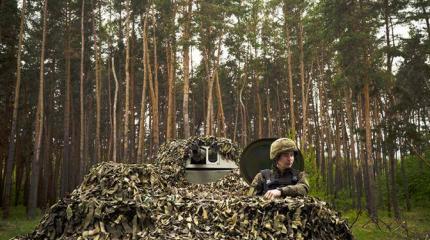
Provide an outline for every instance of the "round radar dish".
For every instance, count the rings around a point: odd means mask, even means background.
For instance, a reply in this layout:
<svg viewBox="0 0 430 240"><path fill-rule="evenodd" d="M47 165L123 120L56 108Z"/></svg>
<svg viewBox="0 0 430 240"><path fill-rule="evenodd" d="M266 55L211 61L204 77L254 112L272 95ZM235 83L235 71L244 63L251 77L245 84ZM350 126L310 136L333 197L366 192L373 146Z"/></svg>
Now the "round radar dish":
<svg viewBox="0 0 430 240"><path fill-rule="evenodd" d="M246 146L244 150L241 155L240 160L239 166L241 175L248 184L250 184L257 173L264 169L271 169L273 162L270 158L270 145L278 138L263 138L255 141ZM294 163L292 167L300 171L304 171L304 159L300 149L294 153L295 158Z"/></svg>

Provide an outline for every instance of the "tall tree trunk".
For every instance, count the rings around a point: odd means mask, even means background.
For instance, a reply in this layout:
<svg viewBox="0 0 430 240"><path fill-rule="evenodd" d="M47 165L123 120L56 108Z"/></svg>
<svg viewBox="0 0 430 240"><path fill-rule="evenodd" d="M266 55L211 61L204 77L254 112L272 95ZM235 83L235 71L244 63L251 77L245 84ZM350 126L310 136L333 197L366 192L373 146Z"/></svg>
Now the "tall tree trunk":
<svg viewBox="0 0 430 240"><path fill-rule="evenodd" d="M409 190L409 182L408 175L406 174L404 154L405 149L401 145L405 143L400 140L400 149L399 154L400 152L400 158L401 176L403 188L404 196L406 204L406 209L407 211L411 211L411 206Z"/></svg>
<svg viewBox="0 0 430 240"><path fill-rule="evenodd" d="M70 146L69 159L70 163L66 166L71 166L66 172L68 179L68 183L65 187L64 193L69 192L69 190L73 188L71 186L75 184L77 175L79 175L79 134L78 136L79 128L78 124L80 119L72 116L76 116L78 114L75 114L76 110L80 106L76 106L75 102L79 100L74 101L72 96L71 100L70 117Z"/></svg>
<svg viewBox="0 0 430 240"><path fill-rule="evenodd" d="M299 49L300 53L299 57L300 65L300 72L302 103L302 117L303 115L302 121L303 125L302 129L301 146L304 150L306 150L307 138L306 139L307 129L307 92L305 84L304 60L303 37L303 26L302 19L300 16L299 23L299 41L298 39L299 45Z"/></svg>
<svg viewBox="0 0 430 240"><path fill-rule="evenodd" d="M125 85L126 83L125 92L125 98L124 119L124 158L124 162L129 163L129 151L128 147L129 143L129 139L130 107L130 23L131 13L130 6L131 2L128 0L126 3L126 9L127 15L125 23L126 27L126 48L125 71Z"/></svg>
<svg viewBox="0 0 430 240"><path fill-rule="evenodd" d="M38 207L44 210L49 207L47 202L48 196L48 188L50 177L51 171L49 162L51 162L50 156L51 152L51 144L50 139L52 139L51 130L51 126L47 123L51 121L51 117L49 111L47 111L45 124L44 129L44 133L42 146L42 152L41 157L42 155L41 174L41 181L39 182L39 186ZM52 96L48 96L48 104L52 105Z"/></svg>
<svg viewBox="0 0 430 240"><path fill-rule="evenodd" d="M288 88L289 94L290 116L290 126L291 128L289 132L295 137L296 135L295 119L294 106L294 99L293 84L292 69L292 65L291 61L292 57L292 52L290 48L290 28L288 23L288 19L287 6L284 6L284 24L286 39L285 38L286 44L286 48L288 55L287 59L288 75Z"/></svg>
<svg viewBox="0 0 430 240"><path fill-rule="evenodd" d="M394 215L395 219L399 220L400 218L400 211L398 203L398 197L397 193L398 189L397 190L396 175L396 168L397 162L395 158L395 154L394 150L389 152L390 172L389 171L390 179L390 195L391 199L389 199L393 208Z"/></svg>
<svg viewBox="0 0 430 240"><path fill-rule="evenodd" d="M86 161L85 157L86 155L84 151L85 144L84 139L85 141L85 124L84 99L84 58L85 43L84 26L84 16L85 4L85 0L82 0L81 15L81 52L80 75L80 146L79 150L80 154L80 158L79 179L82 179L84 175Z"/></svg>
<svg viewBox="0 0 430 240"><path fill-rule="evenodd" d="M54 54L51 69L53 69L51 76L51 80L49 85L47 85L49 90L46 95L46 100L47 104L44 125L44 133L42 147L42 158L41 169L41 180L39 183L39 201L38 205L42 210L46 210L49 207L48 202L48 194L50 181L52 172L51 164L52 160L52 140L54 136L52 127L53 119L54 94L55 90L54 86L57 78L55 67L57 62L55 55Z"/></svg>
<svg viewBox="0 0 430 240"><path fill-rule="evenodd" d="M389 22L389 13L390 15L389 8L389 0L384 0L384 14L385 26L386 42L388 50L387 51L387 70L390 75L392 72L392 66L391 49L390 51L391 45L390 35Z"/></svg>
<svg viewBox="0 0 430 240"><path fill-rule="evenodd" d="M366 151L367 155L365 159L367 163L367 173L366 177L367 177L369 182L368 187L369 185L368 198L368 204L369 214L372 218L377 219L376 199L375 194L376 194L375 187L375 183L373 170L372 149L371 133L370 114L370 108L369 85L368 78L363 86L364 101L365 129L366 139L365 137L366 143Z"/></svg>
<svg viewBox="0 0 430 240"><path fill-rule="evenodd" d="M268 94L266 94L266 102L267 120L268 120L267 123L267 137L272 137L273 135L273 125L272 112L271 114L272 110L270 99L270 95Z"/></svg>
<svg viewBox="0 0 430 240"><path fill-rule="evenodd" d="M391 147L385 148L383 144L382 150L384 157L383 156L384 165L386 170L385 174L386 178L387 196L388 196L387 206L390 218L391 216L391 208L393 207L394 201L398 200L393 198L393 190L390 179L391 173L390 171L392 170L391 165L386 163L387 161L386 157L388 152L389 163L391 163L391 151L392 151ZM387 67L387 71L389 75L391 81L392 67L391 47L390 32L390 15L389 0L384 0L384 10L385 30L386 42L388 50L386 54L387 56L386 63ZM382 104L380 104L381 108L380 110L382 113ZM389 131L385 135L390 135Z"/></svg>
<svg viewBox="0 0 430 240"><path fill-rule="evenodd" d="M172 40L168 40L168 43L166 51L167 67L168 72L167 76L168 80L168 95L167 116L166 138L166 142L167 142L171 141L174 136L174 123L173 121L175 112L174 103L174 96L175 98L174 89L174 57L173 59L174 54L172 44Z"/></svg>
<svg viewBox="0 0 430 240"><path fill-rule="evenodd" d="M321 58L318 62L317 60L319 72L318 86L319 106L319 113L321 125L319 129L320 133L320 145L321 153L320 171L324 181L327 179L327 175L324 150L326 142L324 136L326 124L325 122L324 95L324 90L326 89L324 85L323 68L323 59L321 56Z"/></svg>
<svg viewBox="0 0 430 240"><path fill-rule="evenodd" d="M183 112L184 134L184 138L186 139L190 137L189 110L189 94L190 82L189 78L190 64L190 59L189 55L190 47L190 30L191 26L192 4L193 0L188 0L187 8L186 13L186 19L184 25L183 39L184 43L183 50L183 67L184 75L183 98Z"/></svg>
<svg viewBox="0 0 430 240"><path fill-rule="evenodd" d="M324 126L326 137L327 135L327 152L328 150L327 159L327 169L328 175L327 173L328 185L328 192L330 193L334 193L333 171L333 151L332 146L333 148L332 141L332 131L330 118L329 114L330 110L329 105L328 98L329 97L325 96L325 109L323 113L325 116Z"/></svg>
<svg viewBox="0 0 430 240"><path fill-rule="evenodd" d="M147 48L145 56L146 56L148 75L149 89L149 93L151 101L151 110L152 114L150 114L150 122L149 120L152 137L150 142L150 146L149 151L150 149L150 154L148 155L152 155L153 151L153 148L155 139L158 139L158 136L154 136L154 114L158 114L158 105L156 101L155 90L153 79L151 64L149 62L149 49Z"/></svg>
<svg viewBox="0 0 430 240"><path fill-rule="evenodd" d="M155 151L158 149L159 145L159 137L160 133L159 128L159 109L158 102L159 104L158 97L158 70L157 49L157 45L156 28L157 30L156 17L154 12L153 17L153 47L154 61L153 65L154 69L153 86L151 91L152 91L152 117L152 123L151 127L153 136L153 143L152 148L151 150ZM150 81L152 81L152 78L150 78Z"/></svg>
<svg viewBox="0 0 430 240"><path fill-rule="evenodd" d="M207 99L206 106L205 125L206 129L205 130L205 135L211 135L212 133L212 121L211 123L213 112L212 108L213 106L213 99L212 101L213 95L213 90L212 92L213 86L213 78L211 72L209 61L210 61L210 55L209 57L210 50L205 47L203 55L203 60L205 65L207 84L208 88L207 89Z"/></svg>
<svg viewBox="0 0 430 240"><path fill-rule="evenodd" d="M118 80L116 75L115 66L114 57L112 57L112 70L115 82L114 105L113 103L113 162L117 162L117 109L118 95L119 85Z"/></svg>
<svg viewBox="0 0 430 240"><path fill-rule="evenodd" d="M96 27L96 23L94 15L95 15L94 10L93 13L93 28L95 59L95 70L96 92L96 132L95 145L96 157L95 161L100 163L101 159L101 136L100 138L101 125L100 120L101 122L101 78L100 55L98 45L98 40ZM97 0L95 0L95 4L94 9L95 9L97 4Z"/></svg>
<svg viewBox="0 0 430 240"><path fill-rule="evenodd" d="M106 161L110 161L113 160L113 128L114 130L113 123L113 117L114 119L112 106L113 106L112 96L111 77L111 57L110 59L111 54L109 54L109 56L107 60L108 64L107 69L107 75L108 95L109 123L109 131L108 148L107 152Z"/></svg>
<svg viewBox="0 0 430 240"><path fill-rule="evenodd" d="M139 163L145 162L143 161L143 157L145 146L145 123L146 119L145 115L146 103L146 92L148 72L148 61L149 57L146 55L150 54L148 53L147 38L147 16L145 13L145 15L142 26L143 50L143 58L142 62L143 66L143 82L142 93L140 113L139 130L138 148L137 157L137 162L141 162ZM143 15L140 17L143 18Z"/></svg>
<svg viewBox="0 0 430 240"><path fill-rule="evenodd" d="M313 112L312 117L313 115L313 120L315 124L315 131L314 129L315 135L315 141L314 143L316 155L315 158L316 158L315 165L315 170L320 172L316 172L316 185L319 189L320 185L320 182L321 170L323 155L323 146L322 148L323 136L321 135L321 131L320 114L319 109L320 105L320 101L317 100L312 97L311 100L311 104ZM319 70L317 67L316 72L316 79L315 77L316 83L314 83L318 86L320 81ZM317 64L319 60L320 59L317 59ZM315 94L317 94L316 91ZM319 68L318 64L317 65Z"/></svg>
<svg viewBox="0 0 430 240"><path fill-rule="evenodd" d="M223 103L222 98L222 93L220 84L219 80L219 76L218 71L216 71L214 76L215 78L215 82L216 92L218 103L218 113L220 125L220 132L222 137L226 137L226 127L224 111Z"/></svg>
<svg viewBox="0 0 430 240"><path fill-rule="evenodd" d="M276 128L275 126L276 131L274 134L277 136L282 136L284 132L282 123L281 120L283 115L284 117L284 113L280 97L280 89L282 89L280 83L279 85L279 81L277 81L276 94L276 104L277 108L276 115Z"/></svg>
<svg viewBox="0 0 430 240"><path fill-rule="evenodd" d="M373 122L373 126L375 126L376 132L374 132L372 139L375 139L375 147L373 152L374 156L375 163L374 165L375 179L382 175L383 171L383 166L382 147L383 136L382 132L381 123L381 118L379 109L382 107L379 103L380 96L376 95L372 100L372 106L371 111L373 118L372 117ZM384 202L383 194L377 194L377 202L382 203ZM381 193L382 188L382 184L378 184L375 188L376 193ZM389 189L386 190L389 191Z"/></svg>
<svg viewBox="0 0 430 240"><path fill-rule="evenodd" d="M71 87L71 53L70 26L70 15L69 6L67 6L66 21L67 34L66 35L65 63L66 71L65 96L64 107L64 136L63 145L64 143L63 152L63 156L61 165L60 190L59 194L61 198L65 196L69 185L69 176L68 172L70 169L70 148L71 144L70 133L70 115L72 98Z"/></svg>
<svg viewBox="0 0 430 240"><path fill-rule="evenodd" d="M336 194L341 190L342 186L342 178L341 147L341 142L340 138L341 130L340 114L339 111L340 111L338 103L335 103L333 107L334 112L335 128L335 137L334 141L335 145L335 160L334 158L335 163L335 167L334 171L335 175L334 177L335 181L334 180L335 187L334 185L335 194Z"/></svg>
<svg viewBox="0 0 430 240"><path fill-rule="evenodd" d="M130 139L129 144L130 148L129 153L129 158L131 163L136 163L136 127L135 120L136 122L135 114L136 110L135 107L136 87L135 74L136 76L135 61L136 57L134 53L136 50L136 40L135 27L134 14L132 14L131 42L130 43L131 52L130 59L130 114L131 118L130 133Z"/></svg>
<svg viewBox="0 0 430 240"><path fill-rule="evenodd" d="M350 159L352 166L352 176L354 179L357 174L357 171L359 167L359 164L356 152L356 147L355 149L356 142L354 136L355 129L354 128L355 124L354 123L353 109L352 100L352 90L349 88L346 94L347 95L346 106L346 116L350 135L349 140L350 148L349 146L350 154ZM357 192L358 190L356 186L352 188L354 192L354 197L358 197L358 193ZM360 199L356 199L356 201L357 205L359 201L362 201Z"/></svg>
<svg viewBox="0 0 430 240"><path fill-rule="evenodd" d="M43 17L43 23L41 51L40 63L39 88L37 111L35 122L35 130L36 128L35 136L34 153L33 160L31 166L30 188L27 213L29 218L34 219L36 215L36 209L38 192L39 178L40 174L39 170L40 164L40 153L43 130L44 120L44 71L45 51L47 18L47 8L48 0L44 0Z"/></svg>
<svg viewBox="0 0 430 240"><path fill-rule="evenodd" d="M167 115L166 138L167 143L175 137L175 117L176 113L175 102L175 73L176 71L175 66L176 56L175 45L176 39L175 32L171 32L168 40L166 59L167 59L168 81L168 96ZM171 11L172 15L169 21L173 28L175 26L176 10L176 2L172 2Z"/></svg>
<svg viewBox="0 0 430 240"><path fill-rule="evenodd" d="M218 40L217 49L217 54L214 66L210 69L211 65L209 63L211 59L210 53L209 49L205 48L204 59L206 67L207 73L208 85L207 83L208 88L207 91L208 95L207 98L206 121L206 130L205 134L208 135L213 135L213 118L214 120L213 111L213 87L215 80L215 76L217 73L219 65L220 59L221 50L221 46L223 34L221 33Z"/></svg>
<svg viewBox="0 0 430 240"><path fill-rule="evenodd" d="M15 200L14 205L17 206L19 201L21 200L20 196L22 191L23 183L24 183L23 179L25 179L25 168L29 165L29 161L25 156L24 158L25 151L15 151L16 155L16 165L15 169L16 173L15 182ZM19 138L17 138L16 149L20 149L25 146L26 142L31 141L32 133L31 131L27 131ZM28 112L30 107L30 101L27 97L29 93L28 86L27 88L24 84L23 89L23 97L24 101L23 112ZM24 122L23 126L31 129L31 124L27 124L31 121L28 120ZM28 199L24 198L24 202Z"/></svg>
<svg viewBox="0 0 430 240"><path fill-rule="evenodd" d="M246 107L243 101L243 91L245 87L247 84L247 78L248 78L247 74L248 70L247 65L249 63L245 62L244 69L244 74L241 87L239 93L239 100L241 108L240 107L241 125L242 126L241 133L241 137L242 135L241 142L242 146L246 146L247 144L247 114Z"/></svg>
<svg viewBox="0 0 430 240"><path fill-rule="evenodd" d="M125 95L125 88L124 92L120 89L123 85L123 81L125 76L125 51L126 53L124 41L126 37L126 33L124 37L124 31L123 27L125 26L125 20L126 16L124 17L124 13L127 14L123 7L124 4L120 3L117 8L118 19L117 23L118 23L117 35L118 34L117 44L117 48L114 55L115 55L117 63L117 77L120 77L119 87L118 91L117 108L116 118L117 122L117 156L118 162L124 162L124 154L123 156L124 150L124 136L123 125L124 121L125 107L121 107L125 99L126 98L122 96Z"/></svg>
<svg viewBox="0 0 430 240"><path fill-rule="evenodd" d="M56 152L54 158L49 160L48 164L48 168L49 170L48 175L49 181L47 187L47 192L48 196L47 201L47 207L51 206L53 204L57 201L57 180L59 175L60 167L59 169L60 161L60 156L62 155L57 153L59 152ZM55 158L55 162L54 164L54 160Z"/></svg>
<svg viewBox="0 0 430 240"><path fill-rule="evenodd" d="M254 71L253 77L255 82L255 97L256 102L255 102L257 110L257 129L258 127L257 133L257 137L258 139L263 138L263 112L261 99L260 92L260 82L258 74L255 74L256 69L254 67L253 71Z"/></svg>
<svg viewBox="0 0 430 240"><path fill-rule="evenodd" d="M8 155L4 180L3 195L2 204L3 210L3 214L4 218L9 218L10 196L12 185L12 173L15 160L15 144L17 140L16 127L17 129L17 121L19 102L21 79L21 55L23 42L24 30L24 26L26 11L27 0L22 0L22 6L20 22L20 29L18 46L17 57L16 76L16 80L14 102L12 119L12 123L9 138L9 142Z"/></svg>
<svg viewBox="0 0 430 240"><path fill-rule="evenodd" d="M352 169L352 165L349 147L348 142L348 126L346 117L346 113L343 112L345 108L344 109L345 105L341 105L341 112L342 134L342 152L344 161L342 162L344 163L343 168L343 175L342 173L344 185L347 189L349 194L349 197L353 199L353 203L354 202L353 193L353 184L354 180L352 178L353 174Z"/></svg>
<svg viewBox="0 0 430 240"><path fill-rule="evenodd" d="M113 119L117 117L115 116L113 112L112 94L111 79L111 71L112 65L111 58L113 55L113 50L112 45L111 38L108 39L108 43L109 55L107 61L108 64L107 69L108 94L109 112L109 125L110 127L108 144L107 159L107 161L113 161L113 138L114 132ZM109 10L109 22L112 22L112 10L111 12L112 7L110 7Z"/></svg>

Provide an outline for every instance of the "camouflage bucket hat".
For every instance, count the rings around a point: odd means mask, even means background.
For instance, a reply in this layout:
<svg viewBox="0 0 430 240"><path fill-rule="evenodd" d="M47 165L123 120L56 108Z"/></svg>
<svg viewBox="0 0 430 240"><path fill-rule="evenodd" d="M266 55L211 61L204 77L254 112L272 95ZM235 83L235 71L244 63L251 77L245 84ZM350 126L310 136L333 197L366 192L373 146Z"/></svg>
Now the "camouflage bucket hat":
<svg viewBox="0 0 430 240"><path fill-rule="evenodd" d="M286 138L279 138L272 143L270 149L270 159L273 160L280 154L287 151L296 151L298 150L296 144L292 139Z"/></svg>

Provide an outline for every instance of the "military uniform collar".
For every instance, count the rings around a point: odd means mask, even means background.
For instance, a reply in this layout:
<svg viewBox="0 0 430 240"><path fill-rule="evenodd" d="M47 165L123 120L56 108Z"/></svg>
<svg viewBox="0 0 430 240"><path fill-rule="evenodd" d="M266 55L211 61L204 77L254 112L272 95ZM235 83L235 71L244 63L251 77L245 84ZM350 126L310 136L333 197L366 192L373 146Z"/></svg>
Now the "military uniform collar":
<svg viewBox="0 0 430 240"><path fill-rule="evenodd" d="M289 168L287 169L283 172L282 172L277 168L275 164L272 167L273 172L277 175L280 176L293 173L294 169L293 171L293 168Z"/></svg>

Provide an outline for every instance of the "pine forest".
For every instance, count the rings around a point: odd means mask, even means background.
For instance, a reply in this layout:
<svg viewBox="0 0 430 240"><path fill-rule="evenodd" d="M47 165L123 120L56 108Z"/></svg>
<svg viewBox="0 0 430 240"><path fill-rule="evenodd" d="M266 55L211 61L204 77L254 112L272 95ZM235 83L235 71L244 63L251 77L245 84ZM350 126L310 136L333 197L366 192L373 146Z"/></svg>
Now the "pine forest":
<svg viewBox="0 0 430 240"><path fill-rule="evenodd" d="M421 0L185 0L0 0L0 204L2 212L0 235L8 228L8 220L16 214L16 209L25 208L23 219L36 220L55 203L68 195L78 186L94 165L109 161L127 164L152 164L162 144L195 136L213 136L230 139L242 149L257 139L288 137L296 141L305 158L305 169L311 184L310 194L326 201L339 211L352 212L368 217L368 222L357 223L363 228L372 225L403 238L430 239L430 227L428 222L417 230L408 213L422 212L420 216L430 217L430 2Z"/></svg>

